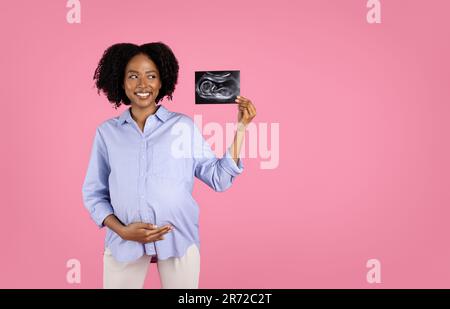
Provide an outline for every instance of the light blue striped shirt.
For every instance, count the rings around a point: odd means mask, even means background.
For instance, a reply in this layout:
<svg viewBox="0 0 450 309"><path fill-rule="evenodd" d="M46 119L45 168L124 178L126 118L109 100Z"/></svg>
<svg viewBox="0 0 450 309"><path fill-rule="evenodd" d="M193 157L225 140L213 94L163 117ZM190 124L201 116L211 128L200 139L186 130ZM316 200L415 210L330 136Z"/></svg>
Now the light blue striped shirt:
<svg viewBox="0 0 450 309"><path fill-rule="evenodd" d="M192 196L194 175L216 191L224 191L232 185L233 179L243 171L242 159L235 163L228 147L222 159L218 159L212 151L209 144L205 141L199 129L190 117L181 113L172 112L160 105L155 113L147 118L142 132L132 117L128 108L119 116L108 120L99 125L96 130L88 168L82 190L84 204L94 222L102 229L104 219L112 213L125 225L135 222L151 223L160 226L171 224L175 230L166 234L164 240L144 244L134 241L126 241L108 227L104 243L118 262L130 262L136 260L145 254L155 256L162 260L172 257L182 257L189 246L195 243L200 248L199 231L199 208Z"/></svg>

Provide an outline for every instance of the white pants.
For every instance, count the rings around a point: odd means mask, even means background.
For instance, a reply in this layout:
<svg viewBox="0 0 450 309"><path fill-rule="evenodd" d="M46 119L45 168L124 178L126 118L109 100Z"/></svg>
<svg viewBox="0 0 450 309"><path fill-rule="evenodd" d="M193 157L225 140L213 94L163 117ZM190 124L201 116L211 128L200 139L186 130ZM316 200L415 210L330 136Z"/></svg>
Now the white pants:
<svg viewBox="0 0 450 309"><path fill-rule="evenodd" d="M175 257L164 260L158 260L157 265L162 289L197 289L198 287L200 268L200 255L197 247L194 243L187 250L184 256L177 258ZM103 285L104 289L139 289L143 288L151 258L149 255L145 255L136 261L129 263L122 263L115 260L111 253L110 249L106 247L103 258L104 262Z"/></svg>

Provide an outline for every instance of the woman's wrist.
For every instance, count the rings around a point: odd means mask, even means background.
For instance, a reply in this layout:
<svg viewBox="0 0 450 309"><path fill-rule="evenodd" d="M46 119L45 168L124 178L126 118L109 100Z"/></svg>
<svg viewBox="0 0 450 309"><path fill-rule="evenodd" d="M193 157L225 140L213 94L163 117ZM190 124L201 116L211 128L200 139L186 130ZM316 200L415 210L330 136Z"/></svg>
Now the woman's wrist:
<svg viewBox="0 0 450 309"><path fill-rule="evenodd" d="M124 239L126 238L127 226L122 224L119 224L121 225L117 227L117 232L116 232L120 237Z"/></svg>
<svg viewBox="0 0 450 309"><path fill-rule="evenodd" d="M245 131L246 127L246 125L244 123L240 122L238 122L237 127L237 131L241 131L239 132Z"/></svg>
<svg viewBox="0 0 450 309"><path fill-rule="evenodd" d="M123 238L126 232L126 227L128 227L120 222L120 221L114 214L110 214L104 221L104 224L116 233Z"/></svg>

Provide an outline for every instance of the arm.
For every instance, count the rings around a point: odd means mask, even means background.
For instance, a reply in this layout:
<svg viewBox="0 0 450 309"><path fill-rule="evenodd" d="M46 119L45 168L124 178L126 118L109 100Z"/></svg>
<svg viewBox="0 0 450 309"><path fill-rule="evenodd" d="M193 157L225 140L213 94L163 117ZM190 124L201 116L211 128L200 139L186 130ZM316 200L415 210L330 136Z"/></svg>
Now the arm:
<svg viewBox="0 0 450 309"><path fill-rule="evenodd" d="M238 123L237 129L234 138L234 140L231 146L230 146L232 157L236 164L238 164L240 152L241 152L242 143L244 139L246 126L242 123Z"/></svg>
<svg viewBox="0 0 450 309"><path fill-rule="evenodd" d="M230 146L232 154L232 157L236 164L238 164L239 157L243 140L245 136L245 130L247 126L253 119L256 115L256 110L254 106L250 100L238 95L236 101L238 104L238 121L237 130L232 145Z"/></svg>
<svg viewBox="0 0 450 309"><path fill-rule="evenodd" d="M256 115L256 110L250 100L238 96L237 102L239 111L238 116L238 127L232 144L226 151L222 159L216 158L209 145L204 139L199 129L194 125L194 141L199 139L202 143L193 143L194 150L199 144L201 149L197 149L193 152L203 154L199 157L195 157L195 176L201 180L216 191L226 191L232 184L234 177L242 173L243 169L243 165L239 157L245 134L245 128Z"/></svg>
<svg viewBox="0 0 450 309"><path fill-rule="evenodd" d="M193 122L193 132L194 132L192 149L194 149L194 174L195 176L214 190L220 192L227 190L232 184L234 177L242 173L243 169L243 165L241 160L236 164L231 155L231 148L226 149L225 153L222 158L218 159L208 143L203 137L198 127Z"/></svg>
<svg viewBox="0 0 450 309"><path fill-rule="evenodd" d="M112 230L116 233L123 238L123 237L126 227L114 214L111 214L107 216L103 222L103 224Z"/></svg>
<svg viewBox="0 0 450 309"><path fill-rule="evenodd" d="M165 234L172 231L173 227L169 225L166 225L160 228L152 224L144 223L140 222L132 223L128 225L124 225L113 213L104 219L104 224L109 228L118 234L121 238L125 240L136 241L144 244L146 243L158 241L163 240Z"/></svg>
<svg viewBox="0 0 450 309"><path fill-rule="evenodd" d="M100 132L97 128L95 135L87 172L82 189L83 200L85 208L89 211L92 220L96 223L99 228L104 227L103 222L107 216L114 213L113 209L110 203L109 187L108 180L110 169L106 145Z"/></svg>

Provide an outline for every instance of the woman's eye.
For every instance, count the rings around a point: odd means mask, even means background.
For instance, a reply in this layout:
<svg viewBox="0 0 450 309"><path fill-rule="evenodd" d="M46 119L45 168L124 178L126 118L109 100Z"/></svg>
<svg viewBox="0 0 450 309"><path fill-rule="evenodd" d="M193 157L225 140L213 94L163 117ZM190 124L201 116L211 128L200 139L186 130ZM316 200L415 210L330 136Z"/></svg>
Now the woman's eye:
<svg viewBox="0 0 450 309"><path fill-rule="evenodd" d="M152 78L153 79L157 77L154 75L149 75L148 78L151 79ZM130 75L129 78L137 77L137 75Z"/></svg>

